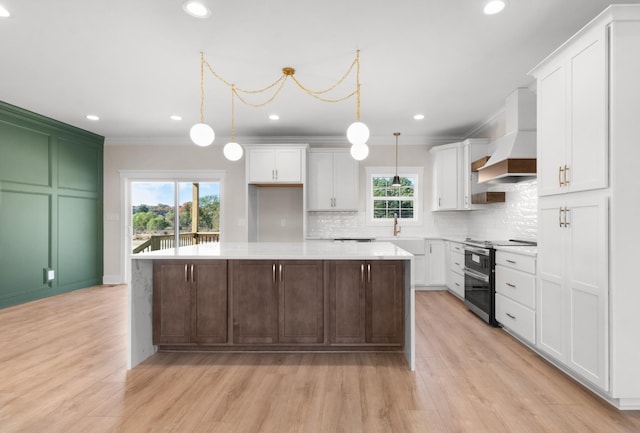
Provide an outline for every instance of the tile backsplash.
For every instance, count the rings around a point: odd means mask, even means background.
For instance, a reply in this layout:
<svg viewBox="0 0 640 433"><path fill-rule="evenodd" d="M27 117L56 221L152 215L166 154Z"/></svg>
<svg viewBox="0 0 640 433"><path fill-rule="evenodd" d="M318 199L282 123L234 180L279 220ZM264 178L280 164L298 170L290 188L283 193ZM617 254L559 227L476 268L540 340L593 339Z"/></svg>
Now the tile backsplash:
<svg viewBox="0 0 640 433"><path fill-rule="evenodd" d="M479 211L437 212L425 211L422 226L402 226L402 235L407 236L442 237L452 237L456 238L468 236L485 239L517 239L536 240L537 232L537 184L536 179L520 183L492 185L490 191L506 191L505 203L486 205ZM360 237L384 237L392 236L392 227L367 225L365 212L309 212L307 222L307 234L311 238Z"/></svg>

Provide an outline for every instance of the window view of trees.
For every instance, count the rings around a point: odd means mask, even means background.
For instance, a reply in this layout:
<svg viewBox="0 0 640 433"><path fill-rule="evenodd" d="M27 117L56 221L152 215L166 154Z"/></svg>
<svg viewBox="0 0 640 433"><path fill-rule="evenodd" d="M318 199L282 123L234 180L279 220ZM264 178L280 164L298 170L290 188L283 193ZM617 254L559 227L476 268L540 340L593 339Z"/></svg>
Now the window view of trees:
<svg viewBox="0 0 640 433"><path fill-rule="evenodd" d="M392 177L372 177L373 206L373 214L375 219L390 219L396 216L401 219L414 219L414 193L415 195L414 179L410 177L401 177L401 186L397 187L392 186Z"/></svg>
<svg viewBox="0 0 640 433"><path fill-rule="evenodd" d="M220 221L220 206L219 183L213 182L198 183L190 182L133 182L132 187L132 223L133 235L132 244L134 253L150 250L169 248L175 245L176 235L180 236L179 245L189 245L195 243L215 242L219 239ZM197 214L192 207L197 206ZM159 204L152 205L148 202L155 202ZM176 218L178 226L176 231Z"/></svg>

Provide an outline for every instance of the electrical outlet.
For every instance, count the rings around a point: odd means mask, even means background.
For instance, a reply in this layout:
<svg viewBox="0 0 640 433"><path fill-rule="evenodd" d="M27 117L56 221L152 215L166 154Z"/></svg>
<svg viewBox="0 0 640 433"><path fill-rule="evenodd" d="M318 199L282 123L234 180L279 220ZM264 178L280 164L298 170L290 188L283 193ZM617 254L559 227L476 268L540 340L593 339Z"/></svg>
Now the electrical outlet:
<svg viewBox="0 0 640 433"><path fill-rule="evenodd" d="M44 268L44 279L45 283L48 283L54 280L55 278L55 270L48 268Z"/></svg>
<svg viewBox="0 0 640 433"><path fill-rule="evenodd" d="M281 219L280 223L281 225L281 227L285 227L286 225L286 219Z"/></svg>

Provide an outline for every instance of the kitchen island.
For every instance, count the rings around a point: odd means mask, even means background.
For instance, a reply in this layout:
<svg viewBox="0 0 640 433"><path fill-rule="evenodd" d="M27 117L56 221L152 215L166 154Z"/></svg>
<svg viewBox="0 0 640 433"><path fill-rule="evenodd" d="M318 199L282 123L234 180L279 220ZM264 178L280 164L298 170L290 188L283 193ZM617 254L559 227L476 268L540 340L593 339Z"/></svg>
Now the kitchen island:
<svg viewBox="0 0 640 433"><path fill-rule="evenodd" d="M403 351L411 369L415 369L414 314L414 294L410 283L413 255L388 242L362 243L337 243L325 241L308 241L296 243L210 243L138 254L132 257L130 292L129 367L133 367L159 350L192 351Z"/></svg>

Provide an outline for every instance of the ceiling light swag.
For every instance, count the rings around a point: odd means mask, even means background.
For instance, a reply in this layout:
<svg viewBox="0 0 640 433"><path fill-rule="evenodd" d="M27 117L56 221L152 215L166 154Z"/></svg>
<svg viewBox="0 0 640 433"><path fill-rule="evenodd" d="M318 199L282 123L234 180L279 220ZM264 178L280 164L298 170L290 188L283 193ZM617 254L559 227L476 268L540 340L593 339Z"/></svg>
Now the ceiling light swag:
<svg viewBox="0 0 640 433"><path fill-rule="evenodd" d="M256 108L265 106L272 102L280 93L289 78L305 93L323 102L336 103L344 101L356 95L357 100L356 109L356 122L350 125L347 131L347 139L353 144L351 153L357 159L364 159L368 153L366 142L369 137L368 127L360 121L360 63L358 50L355 58L348 69L341 78L328 88L320 90L313 90L302 84L295 76L296 70L291 67L282 67L282 75L270 84L260 89L243 89L230 82L217 73L206 60L203 52L201 52L200 79L200 122L194 125L190 131L191 138L194 143L201 146L208 146L214 141L215 135L213 128L204 122L204 74L205 68L222 83L231 88L232 98L232 133L231 142L226 145L225 149L229 146L235 148L234 157L238 153L236 149L240 148L240 158L242 154L240 145L234 141L234 102L236 98L245 105ZM356 89L343 96L331 98L324 96L340 87L352 73L356 69ZM263 102L253 103L247 100L246 96L265 93L269 91L273 91L272 95ZM225 156L230 159L228 155L225 150Z"/></svg>

